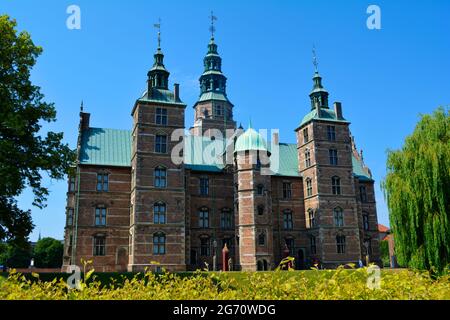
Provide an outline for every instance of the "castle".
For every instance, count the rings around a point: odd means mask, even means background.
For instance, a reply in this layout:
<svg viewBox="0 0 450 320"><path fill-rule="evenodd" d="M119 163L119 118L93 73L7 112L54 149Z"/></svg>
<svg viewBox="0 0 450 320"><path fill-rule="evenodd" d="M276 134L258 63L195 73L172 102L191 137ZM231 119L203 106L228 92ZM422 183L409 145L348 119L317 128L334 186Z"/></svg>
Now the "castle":
<svg viewBox="0 0 450 320"><path fill-rule="evenodd" d="M131 111L133 122L131 131L89 127L90 114L81 110L77 151L77 164L68 180L64 257L63 269L73 264L80 265L80 259L91 260L96 271L136 271L165 269L175 271L222 268L222 249L227 246L232 270L269 270L275 268L285 256L295 257L295 269L305 269L317 264L326 268L362 261L379 263L380 257L374 184L370 170L364 165L362 153L357 151L340 103L329 106L328 96L316 67L310 99L311 103L295 129L297 144L279 143L277 131L268 140L250 126L247 130L237 128L233 115L234 106L227 96L227 79L222 72L222 60L212 35L204 61L204 70L200 78L200 96L194 106L195 118L189 134L180 134L178 140L172 138L185 129L185 104L181 101L179 84L175 84L173 91L169 90L169 73L164 64L164 57L159 43L147 81L147 90L136 101ZM234 135L226 139L228 131Z"/></svg>

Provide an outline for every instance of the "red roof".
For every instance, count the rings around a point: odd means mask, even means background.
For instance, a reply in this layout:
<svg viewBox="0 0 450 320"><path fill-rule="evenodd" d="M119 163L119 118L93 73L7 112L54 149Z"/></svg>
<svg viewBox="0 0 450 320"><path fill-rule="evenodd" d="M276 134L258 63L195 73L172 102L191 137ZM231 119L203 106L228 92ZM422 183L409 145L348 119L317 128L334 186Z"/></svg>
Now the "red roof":
<svg viewBox="0 0 450 320"><path fill-rule="evenodd" d="M381 224L378 224L378 231L382 233L386 233L390 231L391 230L387 227Z"/></svg>

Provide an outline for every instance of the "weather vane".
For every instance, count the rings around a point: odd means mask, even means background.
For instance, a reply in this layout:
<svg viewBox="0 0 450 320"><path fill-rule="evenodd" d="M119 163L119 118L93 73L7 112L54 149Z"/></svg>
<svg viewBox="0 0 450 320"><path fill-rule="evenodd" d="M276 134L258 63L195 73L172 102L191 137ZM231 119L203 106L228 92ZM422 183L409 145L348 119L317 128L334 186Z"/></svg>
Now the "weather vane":
<svg viewBox="0 0 450 320"><path fill-rule="evenodd" d="M312 49L313 57L313 64L315 68L315 71L318 72L318 63L317 58L315 45L313 45L313 51Z"/></svg>
<svg viewBox="0 0 450 320"><path fill-rule="evenodd" d="M214 25L214 21L218 20L217 19L216 15L215 17L212 10L211 12L211 17L210 15L211 21L211 25L209 29L209 30L211 33L211 38L214 39L214 33L216 30Z"/></svg>
<svg viewBox="0 0 450 320"><path fill-rule="evenodd" d="M154 27L158 29L158 48L160 48L161 40L161 18L159 18L157 23L154 24Z"/></svg>

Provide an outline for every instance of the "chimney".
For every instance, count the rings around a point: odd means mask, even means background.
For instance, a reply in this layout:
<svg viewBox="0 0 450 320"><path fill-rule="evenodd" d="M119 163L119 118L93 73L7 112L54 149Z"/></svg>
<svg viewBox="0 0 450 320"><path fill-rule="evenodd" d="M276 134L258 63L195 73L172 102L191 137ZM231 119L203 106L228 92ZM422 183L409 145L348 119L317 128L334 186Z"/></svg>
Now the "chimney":
<svg viewBox="0 0 450 320"><path fill-rule="evenodd" d="M175 101L178 101L176 102L180 101L179 90L179 85L180 84L176 83L174 85L174 95Z"/></svg>
<svg viewBox="0 0 450 320"><path fill-rule="evenodd" d="M80 131L84 131L88 129L89 129L90 121L90 113L80 112Z"/></svg>
<svg viewBox="0 0 450 320"><path fill-rule="evenodd" d="M339 102L334 102L334 109L336 116L337 119L343 119L342 112L342 104Z"/></svg>
<svg viewBox="0 0 450 320"><path fill-rule="evenodd" d="M277 131L275 132L273 132L272 135L272 144L274 145L278 145L279 143L279 132Z"/></svg>

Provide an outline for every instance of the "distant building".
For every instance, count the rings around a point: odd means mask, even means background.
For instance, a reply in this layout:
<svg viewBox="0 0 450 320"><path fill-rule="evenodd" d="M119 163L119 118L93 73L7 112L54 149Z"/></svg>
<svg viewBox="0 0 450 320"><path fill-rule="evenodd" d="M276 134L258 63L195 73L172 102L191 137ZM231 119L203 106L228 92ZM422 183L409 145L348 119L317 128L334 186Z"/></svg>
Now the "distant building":
<svg viewBox="0 0 450 320"><path fill-rule="evenodd" d="M271 139L279 148L277 155L263 137L250 126L245 132L236 126L233 113L234 107L227 95L227 79L222 72L222 61L215 42L211 37L200 80L200 97L194 105L195 118L189 134L184 137L183 163L174 163L171 155L178 142L169 141L173 132L185 126L185 104L181 101L179 87L176 83L173 91L168 90L169 74L163 63L164 56L159 46L154 56L154 63L148 74L147 89L131 109L132 131L90 127L90 114L82 111L80 117L76 174L69 177L67 199L67 222L65 233L64 266L80 263L80 259L91 260L96 271L139 271L164 267L173 271L192 270L213 264L213 255L219 256L225 244L229 247L234 270L271 270L282 260L286 244L298 269L309 267L315 261L328 268L365 259L368 254L371 261L380 263L379 241L374 182L370 171L364 164L362 152L358 152L349 128L350 122L344 118L341 103L336 102L331 109L318 70L314 75L309 107L300 108L297 100L292 103L305 112L296 129L297 144L279 143L276 134ZM230 147L218 153L232 157L231 164L223 160L212 164L202 158L202 150L213 145L224 146L225 142L214 138L209 129L216 129L224 134L227 129L235 130L236 136ZM269 71L265 80L281 84L283 79L272 79ZM262 162L264 155L271 160L269 164ZM274 86L282 95L283 86ZM278 112L283 106L276 106ZM221 259L217 259L220 268Z"/></svg>
<svg viewBox="0 0 450 320"><path fill-rule="evenodd" d="M381 224L378 224L379 237L380 241L386 241L388 242L389 254L390 267L393 268L397 268L398 266L397 259L396 261L395 248L394 237L389 228Z"/></svg>

